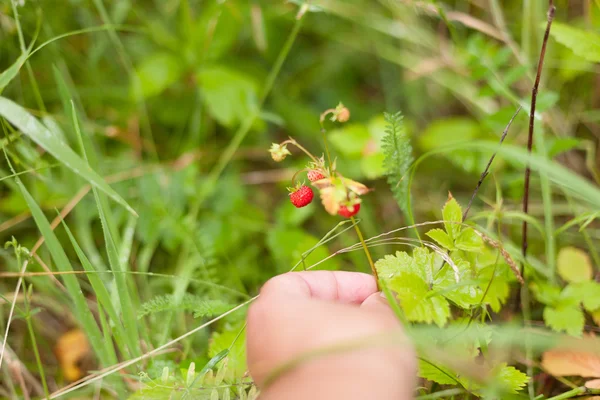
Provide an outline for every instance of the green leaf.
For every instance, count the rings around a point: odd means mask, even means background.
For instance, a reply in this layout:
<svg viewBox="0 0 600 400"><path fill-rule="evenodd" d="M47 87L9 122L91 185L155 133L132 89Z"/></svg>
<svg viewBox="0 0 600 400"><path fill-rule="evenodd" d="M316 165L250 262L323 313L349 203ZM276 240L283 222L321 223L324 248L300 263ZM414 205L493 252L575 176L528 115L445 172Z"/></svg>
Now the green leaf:
<svg viewBox="0 0 600 400"><path fill-rule="evenodd" d="M26 53L21 54L14 63L0 74L0 94L4 89L17 75L20 69L27 60L28 56L29 56L29 52L24 52Z"/></svg>
<svg viewBox="0 0 600 400"><path fill-rule="evenodd" d="M460 282L456 283L454 270L446 265L442 271L438 273L433 287L435 291L441 292L440 294L460 307L467 309L474 305L478 305L481 301L482 293L478 282L472 280L471 266L466 260L454 260L459 272Z"/></svg>
<svg viewBox="0 0 600 400"><path fill-rule="evenodd" d="M451 239L456 239L461 230L462 216L462 211L460 206L451 194L449 194L449 197L443 208L442 212L446 231Z"/></svg>
<svg viewBox="0 0 600 400"><path fill-rule="evenodd" d="M136 67L135 77L131 88L138 97L150 97L159 94L168 87L180 79L184 71L182 60L170 53L163 52L161 53L154 53L142 61L140 65Z"/></svg>
<svg viewBox="0 0 600 400"><path fill-rule="evenodd" d="M105 193L115 201L123 206L132 214L137 215L125 200L115 191L83 160L69 147L63 142L59 140L41 123L23 108L10 100L0 96L0 114L41 147L74 172L80 176L92 185Z"/></svg>
<svg viewBox="0 0 600 400"><path fill-rule="evenodd" d="M360 158L360 164L361 170L364 176L368 179L374 180L386 174L385 161L385 156L381 153L373 153L364 156Z"/></svg>
<svg viewBox="0 0 600 400"><path fill-rule="evenodd" d="M375 264L379 277L387 280L391 279L402 272L408 270L408 267L413 263L413 259L405 252L396 252L396 255L387 255L383 258L378 260Z"/></svg>
<svg viewBox="0 0 600 400"><path fill-rule="evenodd" d="M566 282L582 282L591 280L592 276L592 268L591 261L587 253L580 249L571 246L561 248L557 257L557 267L558 273Z"/></svg>
<svg viewBox="0 0 600 400"><path fill-rule="evenodd" d="M494 272L494 265L490 265L480 270L477 277L485 282L480 285L480 289L483 291L487 290L484 301L484 304L489 304L494 313L500 311L501 307L506 301L509 295L510 287L504 274L496 271L493 281L490 281ZM506 268L508 267L504 266L502 267Z"/></svg>
<svg viewBox="0 0 600 400"><path fill-rule="evenodd" d="M483 248L483 241L481 237L471 228L466 228L461 231L458 236L455 240L456 247L462 250L472 252L480 252Z"/></svg>
<svg viewBox="0 0 600 400"><path fill-rule="evenodd" d="M550 33L553 38L558 42L570 49L576 54L589 61L598 63L600 60L600 35L590 30L587 31L564 24L558 22L554 22Z"/></svg>
<svg viewBox="0 0 600 400"><path fill-rule="evenodd" d="M403 120L402 113L398 112L393 114L384 113L384 117L387 124L385 130L385 135L381 141L381 149L384 155L383 165L386 171L387 181L398 204L401 210L406 214L410 213L409 206L410 195L407 176L410 166L413 161L413 150ZM376 131L375 124L372 124L371 131Z"/></svg>
<svg viewBox="0 0 600 400"><path fill-rule="evenodd" d="M412 273L402 273L390 281L390 288L396 292L402 308L405 313L406 317L409 321L430 323L434 322L441 327L445 325L450 315L450 309L449 304L446 299L440 296L430 297L426 297L429 290L427 283L419 276Z"/></svg>
<svg viewBox="0 0 600 400"><path fill-rule="evenodd" d="M448 250L454 250L455 248L452 240L446 232L441 229L437 228L431 230L426 233L426 235L433 239L440 245L444 248Z"/></svg>
<svg viewBox="0 0 600 400"><path fill-rule="evenodd" d="M582 140L578 138L568 137L550 138L545 139L549 142L548 148L549 146L548 155L551 159L552 158L562 153L569 151L578 147L582 144Z"/></svg>
<svg viewBox="0 0 600 400"><path fill-rule="evenodd" d="M195 318L220 314L225 312L233 307L221 300L215 299L213 300L200 296L189 293L186 293L178 302L174 295L159 295L142 304L138 313L138 319L150 314L167 311L193 311Z"/></svg>
<svg viewBox="0 0 600 400"><path fill-rule="evenodd" d="M208 356L212 358L224 350L229 349L228 360L228 366L229 370L233 371L235 375L234 379L241 379L247 371L246 352L246 330L239 326L233 329L222 332L215 332L213 333L209 342Z"/></svg>
<svg viewBox="0 0 600 400"><path fill-rule="evenodd" d="M222 66L211 66L200 69L196 75L200 85L200 89L205 103L211 115L220 123L228 127L235 125L243 121L258 110L258 106L257 85L252 79L238 71Z"/></svg>
<svg viewBox="0 0 600 400"><path fill-rule="evenodd" d="M600 283L590 280L590 281L575 283L570 284L567 288L571 288L576 294L586 310L591 312L600 309Z"/></svg>
<svg viewBox="0 0 600 400"><path fill-rule="evenodd" d="M537 300L544 304L549 305L555 305L561 302L561 290L559 287L546 283L540 282L536 282L530 286Z"/></svg>
<svg viewBox="0 0 600 400"><path fill-rule="evenodd" d="M585 319L582 310L576 306L570 306L564 307L559 305L555 307L549 306L545 307L543 314L545 323L552 329L559 332L564 331L569 334L575 336L580 336L583 330Z"/></svg>
<svg viewBox="0 0 600 400"><path fill-rule="evenodd" d="M336 150L348 157L361 157L365 148L371 137L369 130L366 125L354 123L332 131L327 135L329 141Z"/></svg>
<svg viewBox="0 0 600 400"><path fill-rule="evenodd" d="M418 376L433 382L444 385L455 385L459 384L459 380L457 379L456 374L449 369L443 366L434 363L424 359L420 358L418 362Z"/></svg>
<svg viewBox="0 0 600 400"><path fill-rule="evenodd" d="M457 117L459 118L438 119L431 123L419 136L420 146L425 151L434 150L444 146L467 142L479 137L481 130L479 124L475 121L470 119ZM468 172L474 172L479 166L481 156L468 150L458 149L445 155L452 163Z"/></svg>
<svg viewBox="0 0 600 400"><path fill-rule="evenodd" d="M511 366L508 366L504 363L499 366L496 376L496 379L500 384L505 392L513 394L517 394L528 382L530 378L526 374Z"/></svg>

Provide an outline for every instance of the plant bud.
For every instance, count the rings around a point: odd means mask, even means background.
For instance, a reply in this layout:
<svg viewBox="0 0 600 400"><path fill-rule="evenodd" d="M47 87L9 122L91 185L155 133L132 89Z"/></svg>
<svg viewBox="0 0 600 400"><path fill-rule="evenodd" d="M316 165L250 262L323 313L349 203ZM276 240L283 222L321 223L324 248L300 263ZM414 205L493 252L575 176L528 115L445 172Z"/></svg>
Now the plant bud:
<svg viewBox="0 0 600 400"><path fill-rule="evenodd" d="M280 162L284 160L287 156L287 155L291 155L291 152L288 150L286 145L282 145L274 143L273 143L269 151L271 154L272 159L276 162Z"/></svg>
<svg viewBox="0 0 600 400"><path fill-rule="evenodd" d="M341 123L347 122L349 120L350 116L350 112L348 108L344 107L342 107L337 113L337 118L335 119Z"/></svg>

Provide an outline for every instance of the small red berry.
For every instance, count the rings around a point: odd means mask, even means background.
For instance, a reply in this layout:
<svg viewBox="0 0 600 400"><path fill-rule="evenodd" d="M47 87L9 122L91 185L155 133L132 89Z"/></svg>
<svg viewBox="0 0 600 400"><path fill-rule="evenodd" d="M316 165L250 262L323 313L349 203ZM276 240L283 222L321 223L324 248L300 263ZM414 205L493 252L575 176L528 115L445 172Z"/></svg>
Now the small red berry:
<svg viewBox="0 0 600 400"><path fill-rule="evenodd" d="M313 199L314 195L313 190L309 187L305 185L301 185L298 189L293 191L290 195L290 200L293 205L298 208L304 207L311 203Z"/></svg>
<svg viewBox="0 0 600 400"><path fill-rule="evenodd" d="M341 205L338 211L338 215L348 218L349 218L355 215L359 212L360 208L360 203L349 206L353 209L351 211L350 208L345 205Z"/></svg>
<svg viewBox="0 0 600 400"><path fill-rule="evenodd" d="M325 178L325 176L318 170L312 169L314 170L310 170L307 172L307 176L310 182L314 182Z"/></svg>

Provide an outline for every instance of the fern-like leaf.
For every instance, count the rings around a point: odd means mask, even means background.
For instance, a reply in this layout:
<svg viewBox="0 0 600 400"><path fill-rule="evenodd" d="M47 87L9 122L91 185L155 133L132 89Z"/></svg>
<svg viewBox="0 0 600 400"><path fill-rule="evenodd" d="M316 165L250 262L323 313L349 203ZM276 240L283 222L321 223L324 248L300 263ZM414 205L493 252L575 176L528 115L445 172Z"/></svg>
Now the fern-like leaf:
<svg viewBox="0 0 600 400"><path fill-rule="evenodd" d="M407 173L413 160L412 149L403 121L403 117L400 111L392 114L383 113L387 124L385 131L386 134L382 140L382 149L385 156L384 165L388 182L395 198L399 206L404 213L408 213L409 199L409 193Z"/></svg>
<svg viewBox="0 0 600 400"><path fill-rule="evenodd" d="M193 312L195 318L216 315L227 311L233 306L220 300L208 300L202 297L188 293L187 292L179 302L176 302L173 295L165 295L157 296L141 305L141 309L138 315L138 319L150 314L166 311L186 311Z"/></svg>

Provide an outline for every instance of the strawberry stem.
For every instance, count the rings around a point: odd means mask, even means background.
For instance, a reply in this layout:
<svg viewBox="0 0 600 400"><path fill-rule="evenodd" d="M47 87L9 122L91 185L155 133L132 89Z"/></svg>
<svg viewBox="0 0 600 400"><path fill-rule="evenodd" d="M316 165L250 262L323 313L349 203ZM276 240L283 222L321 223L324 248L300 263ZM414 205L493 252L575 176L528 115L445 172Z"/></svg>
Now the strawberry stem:
<svg viewBox="0 0 600 400"><path fill-rule="evenodd" d="M320 116L321 133L323 138L324 145L327 156L329 166L330 170L332 169L332 165L331 156L329 151L327 139L325 134L326 130L324 126L324 121L327 115L331 113L335 113L336 109L328 109L323 112Z"/></svg>
<svg viewBox="0 0 600 400"><path fill-rule="evenodd" d="M351 217L351 220L355 228L358 237L361 243L368 260L371 270L376 281L378 291L381 290L379 280L378 274L373 262L370 252L365 242L361 231L354 217Z"/></svg>
<svg viewBox="0 0 600 400"><path fill-rule="evenodd" d="M312 155L309 151L302 146L292 138L290 137L289 139L281 143L280 145L291 144L295 146L309 156L313 162L317 163L318 161L316 157Z"/></svg>

